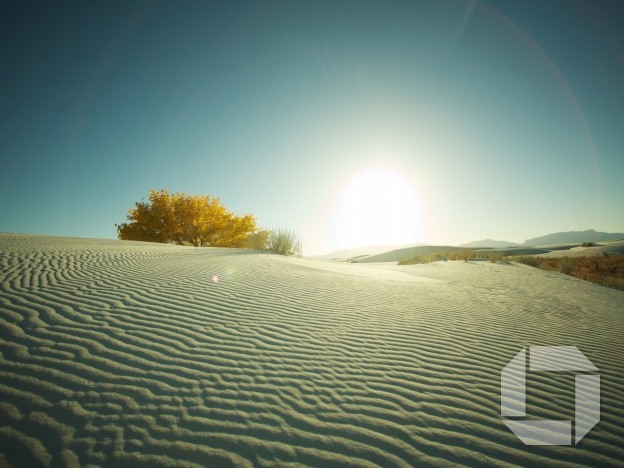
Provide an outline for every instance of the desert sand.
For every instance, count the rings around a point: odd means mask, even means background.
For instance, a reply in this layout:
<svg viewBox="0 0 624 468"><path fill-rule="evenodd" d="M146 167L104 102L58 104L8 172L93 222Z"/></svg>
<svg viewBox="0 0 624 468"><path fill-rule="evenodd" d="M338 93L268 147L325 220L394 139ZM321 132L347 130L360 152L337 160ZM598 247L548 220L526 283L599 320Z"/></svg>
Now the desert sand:
<svg viewBox="0 0 624 468"><path fill-rule="evenodd" d="M284 257L236 249L195 248L145 243L0 234L0 466L345 466L498 465L605 466L622 464L624 451L624 293L558 274L515 264L447 262L406 266L379 263L358 265ZM500 370L524 347L536 345L575 345L599 368L602 380L601 421L577 446L526 446L504 425L500 415ZM529 375L527 405L533 418L574 419L574 374L549 372Z"/></svg>
<svg viewBox="0 0 624 468"><path fill-rule="evenodd" d="M610 255L624 255L624 240L616 240L612 241L597 242L587 247L580 245L572 245L567 248L564 246L547 246L543 248L548 251L539 255L541 256L554 257L576 257L585 256Z"/></svg>

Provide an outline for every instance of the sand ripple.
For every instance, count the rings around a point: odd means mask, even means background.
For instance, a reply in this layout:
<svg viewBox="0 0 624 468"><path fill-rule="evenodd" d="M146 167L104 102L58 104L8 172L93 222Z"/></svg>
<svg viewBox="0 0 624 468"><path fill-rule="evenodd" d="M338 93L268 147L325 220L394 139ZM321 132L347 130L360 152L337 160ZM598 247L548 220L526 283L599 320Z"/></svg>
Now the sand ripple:
<svg viewBox="0 0 624 468"><path fill-rule="evenodd" d="M306 466L529 465L618 465L624 457L624 413L624 294L560 275L522 266L447 262L403 267L333 265L312 260L284 258L232 249L198 249L128 242L49 238L0 234L0 464L30 467L92 465L119 466ZM602 420L577 447L525 447L503 424L500 417L500 370L523 347L534 345L577 345L602 372ZM527 408L539 418L574 419L574 376L569 374L531 373Z"/></svg>

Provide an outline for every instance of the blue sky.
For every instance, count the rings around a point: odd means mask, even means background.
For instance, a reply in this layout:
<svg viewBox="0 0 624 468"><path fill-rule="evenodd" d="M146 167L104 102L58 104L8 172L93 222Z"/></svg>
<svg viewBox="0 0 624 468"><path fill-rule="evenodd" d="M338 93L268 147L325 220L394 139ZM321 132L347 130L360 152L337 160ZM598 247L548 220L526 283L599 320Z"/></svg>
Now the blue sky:
<svg viewBox="0 0 624 468"><path fill-rule="evenodd" d="M99 2L4 2L0 8L0 103L0 231L110 238L116 237L114 224L124 222L127 210L151 188L219 196L229 210L256 215L259 226L295 228L311 254L350 246L340 235L341 200L354 176L377 166L395 172L411 184L419 207L415 216L414 242L457 243L486 238L518 241L555 231L592 229L624 232L624 6L617 1L439 1Z"/></svg>

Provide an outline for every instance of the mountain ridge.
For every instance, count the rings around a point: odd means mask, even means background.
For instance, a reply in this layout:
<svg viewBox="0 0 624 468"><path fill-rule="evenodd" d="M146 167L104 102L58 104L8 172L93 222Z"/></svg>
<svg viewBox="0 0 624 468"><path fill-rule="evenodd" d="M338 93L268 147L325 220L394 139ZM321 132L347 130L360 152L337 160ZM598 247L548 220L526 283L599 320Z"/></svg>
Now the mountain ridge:
<svg viewBox="0 0 624 468"><path fill-rule="evenodd" d="M498 249L542 246L560 244L581 244L585 242L592 242L592 243L624 239L624 233L613 233L601 232L591 229L583 231L563 231L530 238L521 243L517 243L501 240L488 239L473 241L456 246L424 244L423 243L405 246L388 246L386 251L384 246L362 247L351 249L346 249L314 257L320 259L344 261L350 261L355 260L362 263L385 261L394 261L414 255L426 255L433 252L458 250L463 249Z"/></svg>

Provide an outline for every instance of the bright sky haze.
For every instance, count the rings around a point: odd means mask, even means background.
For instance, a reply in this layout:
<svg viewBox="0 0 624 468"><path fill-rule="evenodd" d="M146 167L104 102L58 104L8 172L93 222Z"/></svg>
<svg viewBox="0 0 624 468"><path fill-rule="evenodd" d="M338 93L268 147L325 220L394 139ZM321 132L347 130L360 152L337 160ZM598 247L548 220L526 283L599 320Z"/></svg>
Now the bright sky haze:
<svg viewBox="0 0 624 468"><path fill-rule="evenodd" d="M498 1L442 0L391 2L371 1L4 2L0 8L0 100L0 231L107 238L116 238L115 223L125 222L127 211L152 188L219 196L226 207L238 214L253 213L261 227L296 229L309 255L366 244L458 243L487 238L521 242L530 237L566 230L624 231L624 2L615 1Z"/></svg>

